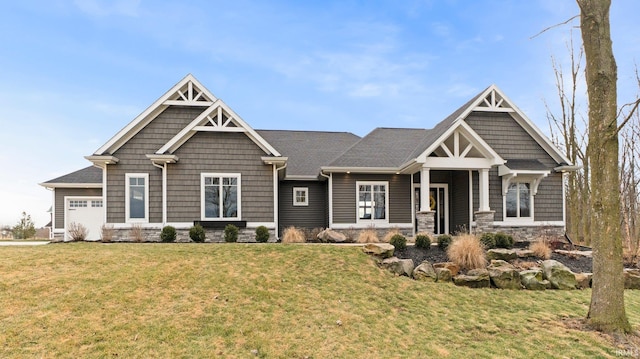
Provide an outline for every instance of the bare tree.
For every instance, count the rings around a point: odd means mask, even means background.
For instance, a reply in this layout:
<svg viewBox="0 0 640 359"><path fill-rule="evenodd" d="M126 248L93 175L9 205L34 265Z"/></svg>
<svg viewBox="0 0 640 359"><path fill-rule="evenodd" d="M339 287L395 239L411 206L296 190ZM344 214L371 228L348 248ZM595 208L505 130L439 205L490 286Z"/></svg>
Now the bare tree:
<svg viewBox="0 0 640 359"><path fill-rule="evenodd" d="M624 285L620 223L620 183L619 179L617 101L617 68L612 49L609 14L610 0L576 0L581 12L580 17L581 29L586 61L586 78L589 102L589 139L587 151L591 168L591 231L593 250L593 287L589 311L587 318L590 325L596 329L607 332L631 332L631 327L626 315L624 303Z"/></svg>

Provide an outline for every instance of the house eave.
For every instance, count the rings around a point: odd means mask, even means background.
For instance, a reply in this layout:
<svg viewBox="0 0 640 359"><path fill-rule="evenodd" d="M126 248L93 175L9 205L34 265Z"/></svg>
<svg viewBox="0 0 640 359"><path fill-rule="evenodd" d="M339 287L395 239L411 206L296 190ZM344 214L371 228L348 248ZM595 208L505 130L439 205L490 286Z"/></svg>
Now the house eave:
<svg viewBox="0 0 640 359"><path fill-rule="evenodd" d="M262 156L261 159L262 160L264 164L270 165L274 164L280 166L286 164L288 160L288 157L278 156Z"/></svg>
<svg viewBox="0 0 640 359"><path fill-rule="evenodd" d="M57 188L102 188L102 184L100 183L39 183L39 185L43 187L52 189Z"/></svg>
<svg viewBox="0 0 640 359"><path fill-rule="evenodd" d="M164 154L147 154L146 156L152 163L160 165L172 163L176 163L179 159L178 156L174 155Z"/></svg>
<svg viewBox="0 0 640 359"><path fill-rule="evenodd" d="M581 165L560 165L562 166L555 167L554 170L556 172L561 172L563 173L568 172L572 172L577 171L583 168L583 166Z"/></svg>
<svg viewBox="0 0 640 359"><path fill-rule="evenodd" d="M321 167L322 172L333 173L359 173L382 174L401 174L400 168L388 167L332 167L329 166L325 167Z"/></svg>
<svg viewBox="0 0 640 359"><path fill-rule="evenodd" d="M319 178L319 176L307 175L289 175L285 176L284 180L293 181L320 181L325 179L323 178Z"/></svg>
<svg viewBox="0 0 640 359"><path fill-rule="evenodd" d="M101 168L105 166L106 165L112 164L116 164L120 160L116 157L111 155L93 155L89 156L85 156L85 159L89 160L91 162L96 166Z"/></svg>

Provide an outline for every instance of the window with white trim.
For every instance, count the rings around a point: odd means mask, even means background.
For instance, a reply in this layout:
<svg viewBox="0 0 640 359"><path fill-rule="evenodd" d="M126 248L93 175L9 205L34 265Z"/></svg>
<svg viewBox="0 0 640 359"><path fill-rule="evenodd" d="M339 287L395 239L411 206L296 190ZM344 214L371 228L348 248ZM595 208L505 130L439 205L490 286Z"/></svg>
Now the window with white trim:
<svg viewBox="0 0 640 359"><path fill-rule="evenodd" d="M241 174L229 174L201 173L201 216L203 220L233 219L238 220L241 218Z"/></svg>
<svg viewBox="0 0 640 359"><path fill-rule="evenodd" d="M91 207L95 208L102 207L103 207L103 201L101 200L92 200L91 203Z"/></svg>
<svg viewBox="0 0 640 359"><path fill-rule="evenodd" d="M359 181L356 183L357 191L357 197L358 201L357 208L358 222L370 221L379 222L388 222L388 182L371 182Z"/></svg>
<svg viewBox="0 0 640 359"><path fill-rule="evenodd" d="M126 179L125 194L125 202L126 222L148 222L149 194L149 173L129 173L125 175Z"/></svg>
<svg viewBox="0 0 640 359"><path fill-rule="evenodd" d="M308 188L306 187L294 187L293 190L293 206L308 206L309 202L308 195Z"/></svg>
<svg viewBox="0 0 640 359"><path fill-rule="evenodd" d="M528 182L519 182L513 181L509 183L505 198L505 213L507 218L532 218L533 198L531 191L531 184Z"/></svg>
<svg viewBox="0 0 640 359"><path fill-rule="evenodd" d="M72 208L78 208L87 207L87 201L85 200L70 200L69 203L69 207Z"/></svg>

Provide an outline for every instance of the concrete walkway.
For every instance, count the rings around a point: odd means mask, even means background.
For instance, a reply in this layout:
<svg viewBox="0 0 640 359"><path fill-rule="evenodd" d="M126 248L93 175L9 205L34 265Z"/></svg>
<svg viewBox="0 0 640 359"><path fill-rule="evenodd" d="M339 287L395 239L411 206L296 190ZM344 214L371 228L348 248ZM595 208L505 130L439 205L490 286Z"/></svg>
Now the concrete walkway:
<svg viewBox="0 0 640 359"><path fill-rule="evenodd" d="M28 246L45 245L51 242L47 241L0 241L0 246Z"/></svg>

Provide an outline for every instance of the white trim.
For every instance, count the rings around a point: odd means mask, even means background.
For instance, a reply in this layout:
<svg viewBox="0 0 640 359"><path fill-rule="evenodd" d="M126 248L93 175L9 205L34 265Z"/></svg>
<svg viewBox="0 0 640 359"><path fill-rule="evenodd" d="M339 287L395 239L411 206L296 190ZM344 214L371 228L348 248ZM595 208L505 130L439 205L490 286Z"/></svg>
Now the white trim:
<svg viewBox="0 0 640 359"><path fill-rule="evenodd" d="M246 222L246 229L252 229L256 228L260 226L264 226L270 229L275 230L276 226L275 222ZM193 226L193 222L167 222L166 225L172 226L177 229L189 229ZM151 223L142 227L145 228L153 228L162 229L163 225L159 223ZM121 229L125 229L130 228L130 225L124 224L114 224L114 228Z"/></svg>
<svg viewBox="0 0 640 359"><path fill-rule="evenodd" d="M210 92L192 75L188 74L181 80L164 94L127 125L94 153L96 154L113 153L149 123L169 105L164 103L177 93L181 88L190 83L196 86L213 102L218 99Z"/></svg>
<svg viewBox="0 0 640 359"><path fill-rule="evenodd" d="M308 206L309 204L309 188L307 187L293 187L293 201L292 205L295 206ZM300 201L302 202L297 201L297 191L304 192L304 201Z"/></svg>
<svg viewBox="0 0 640 359"><path fill-rule="evenodd" d="M102 170L102 182L103 180L102 187L102 194L104 210L104 218L103 220L105 224L107 221L107 212L108 214L107 208L108 204L107 199L107 178L108 180L107 171L107 165L105 165L105 166Z"/></svg>
<svg viewBox="0 0 640 359"><path fill-rule="evenodd" d="M149 179L149 173L126 173L125 176L125 223L148 223L149 219L149 186L150 188ZM145 189L144 187L145 195L144 203L145 209L145 218L130 218L130 202L129 198L130 194L130 188L129 179L132 178L145 178Z"/></svg>
<svg viewBox="0 0 640 359"><path fill-rule="evenodd" d="M322 166L320 170L324 172L335 173L355 173L378 174L396 174L400 169L393 167L344 167L326 166Z"/></svg>
<svg viewBox="0 0 640 359"><path fill-rule="evenodd" d="M328 223L330 228L334 227L333 226L333 173L330 173L328 180L328 184L329 190L328 188L329 198L329 219Z"/></svg>
<svg viewBox="0 0 640 359"><path fill-rule="evenodd" d="M430 189L430 169L425 166L423 166L420 172L420 185ZM424 212L426 211L430 211L430 202L429 195L428 191L424 192L421 189L420 194L420 211Z"/></svg>
<svg viewBox="0 0 640 359"><path fill-rule="evenodd" d="M39 185L46 188L52 188L50 189L61 188L102 188L103 185L100 183L40 183Z"/></svg>
<svg viewBox="0 0 640 359"><path fill-rule="evenodd" d="M201 173L200 178L201 179L200 183L201 215L201 220L205 221L218 221L241 220L242 216L241 211L241 194L242 190L241 181L241 173ZM205 186L204 182L206 177L220 178L219 203L219 217L216 218L212 217L206 217L205 210ZM223 178L237 178L237 190L236 217L223 217L224 206L222 197L223 193L222 189L223 183Z"/></svg>
<svg viewBox="0 0 640 359"><path fill-rule="evenodd" d="M389 194L390 190L388 181L356 181L356 204L355 209L356 215L356 219L357 223L361 224L374 225L385 224L389 223ZM360 189L359 191L360 185L371 186L372 196L371 200L372 204L371 208L372 212L371 215L371 219L361 219L359 213L359 199ZM381 186L385 186L385 219L374 219L374 211L373 186Z"/></svg>
<svg viewBox="0 0 640 359"><path fill-rule="evenodd" d="M395 228L404 229L408 229L412 228L413 224L411 223L377 223L372 227L371 223L336 223L329 227L332 229L366 229L370 228L377 229L386 229Z"/></svg>
<svg viewBox="0 0 640 359"><path fill-rule="evenodd" d="M56 201L55 188L53 188L52 191L52 216L51 221L52 225L52 229L51 233L54 233L54 230L56 230Z"/></svg>
<svg viewBox="0 0 640 359"><path fill-rule="evenodd" d="M566 190L567 172L562 172L561 179L562 177L562 195L563 215L563 222L566 223L566 216L567 212L566 203Z"/></svg>
<svg viewBox="0 0 640 359"><path fill-rule="evenodd" d="M517 217L507 217L507 210L506 201L507 193L508 189L503 191L503 221L511 223L514 222L534 222L535 214L535 195L532 188L533 186L532 180L529 178L516 178L516 180L508 183L516 183L514 184L524 183L529 184L530 208L530 216L524 217L520 217L519 196L519 191L518 189L517 202Z"/></svg>
<svg viewBox="0 0 640 359"><path fill-rule="evenodd" d="M512 221L495 221L494 226L506 227L523 226L537 227L546 226L565 226L565 222L563 221L520 221L514 220Z"/></svg>
<svg viewBox="0 0 640 359"><path fill-rule="evenodd" d="M469 177L469 184L468 188L469 192L469 226L471 226L471 223L474 222L473 219L474 210L473 207L473 171L469 169L468 173Z"/></svg>
<svg viewBox="0 0 640 359"><path fill-rule="evenodd" d="M416 234L417 220L416 202L415 197L416 189L419 188L420 184L414 182L414 177L415 176L411 175L411 208L412 218L413 232L414 236Z"/></svg>
<svg viewBox="0 0 640 359"><path fill-rule="evenodd" d="M460 158L438 157L428 157L424 159L424 165L435 170L457 170L480 169L488 169L497 164L495 160L482 158Z"/></svg>
<svg viewBox="0 0 640 359"><path fill-rule="evenodd" d="M444 207L445 223L444 234L449 234L449 198L448 183L430 183L429 188L429 194L431 189L436 189L444 188ZM436 223L438 219L434 217L434 232L436 229ZM429 210L436 212L432 209L431 209L429 204ZM429 196L429 202L430 200L430 194ZM437 203L437 198L436 201ZM435 217L435 212L434 215Z"/></svg>
<svg viewBox="0 0 640 359"><path fill-rule="evenodd" d="M218 99L209 107L186 126L158 150L157 154L173 153L174 152L200 130L224 132L245 132L248 137L266 153L278 157L282 155L254 130L237 114L221 100ZM210 115L215 111L217 112L216 116L221 116L222 111L226 112L230 121L209 127L204 127L204 123L210 123ZM231 120L237 127L229 127L228 125ZM238 128L244 130L237 130Z"/></svg>

